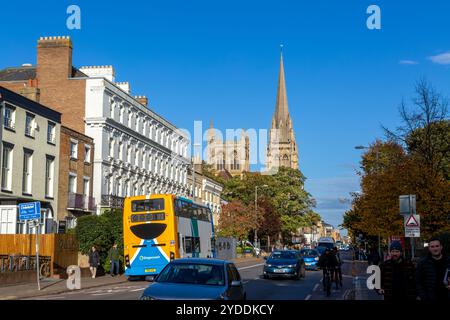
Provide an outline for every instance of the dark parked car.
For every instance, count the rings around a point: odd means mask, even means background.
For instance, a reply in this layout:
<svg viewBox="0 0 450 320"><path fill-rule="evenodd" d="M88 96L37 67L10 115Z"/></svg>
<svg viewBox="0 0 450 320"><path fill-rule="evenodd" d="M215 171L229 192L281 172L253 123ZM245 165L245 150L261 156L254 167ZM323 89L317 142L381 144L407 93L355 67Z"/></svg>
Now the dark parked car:
<svg viewBox="0 0 450 320"><path fill-rule="evenodd" d="M305 268L308 270L318 270L319 268L317 264L319 260L320 255L318 251L314 249L302 249L300 252L302 255L305 262Z"/></svg>
<svg viewBox="0 0 450 320"><path fill-rule="evenodd" d="M271 255L267 258L264 266L263 277L266 278L277 276L275 277L290 277L298 279L305 277L305 264L302 256L299 251L295 250L281 250L277 251L273 251Z"/></svg>
<svg viewBox="0 0 450 320"><path fill-rule="evenodd" d="M171 262L166 266L156 278L154 283L150 284L143 293L140 299L143 300L246 300L246 294L238 271L234 264L225 260L196 258L191 258L187 259L178 259Z"/></svg>

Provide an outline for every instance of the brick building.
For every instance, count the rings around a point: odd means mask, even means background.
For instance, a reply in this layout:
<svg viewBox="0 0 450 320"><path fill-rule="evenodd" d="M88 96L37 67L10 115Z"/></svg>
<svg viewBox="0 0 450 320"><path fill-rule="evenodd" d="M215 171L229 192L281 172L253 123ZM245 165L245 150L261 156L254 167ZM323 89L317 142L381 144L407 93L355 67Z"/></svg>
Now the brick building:
<svg viewBox="0 0 450 320"><path fill-rule="evenodd" d="M92 138L61 125L60 150L60 168L59 172L58 205L58 220L66 222L68 228L74 227L76 222L76 218L86 214L94 213L96 208L95 198L92 197L93 181L93 166L94 142Z"/></svg>
<svg viewBox="0 0 450 320"><path fill-rule="evenodd" d="M72 66L72 43L68 37L54 37L50 38L42 38L38 41L37 52L37 67L30 64L24 64L20 67L11 67L0 71L0 85L37 102L44 104L61 113L61 131L60 159L59 171L58 201L55 217L60 225L74 226L76 220L74 218L94 211L96 205L93 196L93 163L94 144L93 139L84 134L84 112L86 80L87 76ZM90 151L87 161L85 161L85 150L86 146ZM72 144L76 144L77 152L73 152ZM79 156L74 158L74 154Z"/></svg>
<svg viewBox="0 0 450 320"><path fill-rule="evenodd" d="M10 68L0 71L0 84L22 94L33 95L43 103L62 113L62 125L79 133L92 137L95 145L93 163L93 182L91 192L98 202L97 213L103 208L120 207L124 196L152 193L173 193L179 195L187 195L187 169L191 165L187 155L189 141L187 135L146 106L149 100L143 96L131 96L129 82L115 82L115 73L112 66L91 66L76 68L72 65L72 43L69 37L42 37L38 40L37 51L37 66L23 65L17 68Z"/></svg>

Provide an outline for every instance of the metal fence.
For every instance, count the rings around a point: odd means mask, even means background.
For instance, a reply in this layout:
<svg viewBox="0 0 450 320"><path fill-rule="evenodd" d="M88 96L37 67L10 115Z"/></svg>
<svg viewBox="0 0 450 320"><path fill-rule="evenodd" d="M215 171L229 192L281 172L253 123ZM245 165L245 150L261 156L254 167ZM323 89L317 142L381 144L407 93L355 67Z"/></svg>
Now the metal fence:
<svg viewBox="0 0 450 320"><path fill-rule="evenodd" d="M36 270L36 256L16 255L0 255L0 273L9 272L17 272L31 270ZM51 257L47 256L39 256L39 262L42 276L46 276L47 272L44 270L50 267Z"/></svg>

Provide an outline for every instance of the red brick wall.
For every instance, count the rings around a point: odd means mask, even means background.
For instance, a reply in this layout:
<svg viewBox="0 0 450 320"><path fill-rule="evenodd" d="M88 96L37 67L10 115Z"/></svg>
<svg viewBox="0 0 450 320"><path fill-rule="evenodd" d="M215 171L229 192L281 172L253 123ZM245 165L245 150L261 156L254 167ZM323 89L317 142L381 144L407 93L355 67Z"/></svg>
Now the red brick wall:
<svg viewBox="0 0 450 320"><path fill-rule="evenodd" d="M82 79L70 79L72 71L72 44L70 39L55 39L42 39L38 41L37 54L37 75L40 91L40 102L62 113L62 124L81 133L85 132L84 120L85 114L85 95L86 81Z"/></svg>
<svg viewBox="0 0 450 320"><path fill-rule="evenodd" d="M68 214L67 208L68 206L68 182L69 172L75 172L77 175L77 193L82 194L83 192L83 179L85 176L90 178L89 196L92 197L93 187L93 170L94 148L93 139L63 126L61 126L60 153L59 178L58 197L58 220L64 219ZM77 140L78 142L77 160L70 160L70 146L71 138ZM91 146L91 152L90 163L84 163L85 149L85 145L87 144Z"/></svg>

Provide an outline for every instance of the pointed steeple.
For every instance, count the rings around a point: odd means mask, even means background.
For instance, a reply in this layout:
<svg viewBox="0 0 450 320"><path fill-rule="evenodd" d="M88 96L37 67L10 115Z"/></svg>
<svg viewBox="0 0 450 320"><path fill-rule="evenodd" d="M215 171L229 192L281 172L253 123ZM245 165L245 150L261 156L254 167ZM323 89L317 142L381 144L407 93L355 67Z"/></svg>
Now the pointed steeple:
<svg viewBox="0 0 450 320"><path fill-rule="evenodd" d="M280 56L280 65L278 81L277 97L276 101L275 120L277 128L281 122L286 126L287 119L291 116L289 116L287 96L284 70L282 49L283 45L281 45Z"/></svg>
<svg viewBox="0 0 450 320"><path fill-rule="evenodd" d="M271 131L269 133L269 144L267 154L267 167L270 171L272 168L287 167L298 169L298 154L293 127L293 123L289 113L284 69L283 58L283 53L281 48L280 57L280 64L275 112L273 114Z"/></svg>

